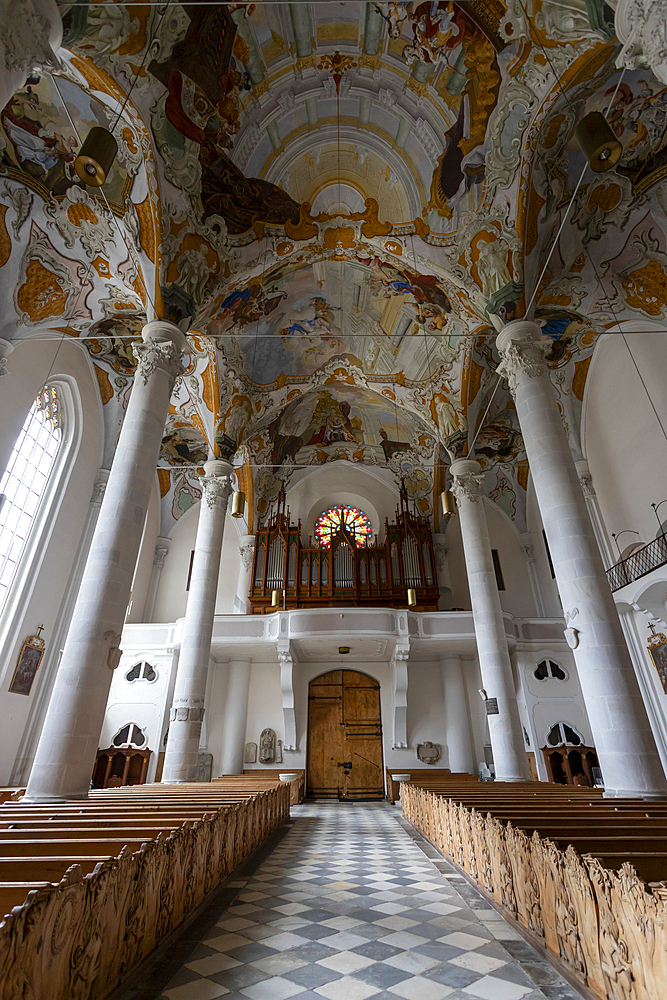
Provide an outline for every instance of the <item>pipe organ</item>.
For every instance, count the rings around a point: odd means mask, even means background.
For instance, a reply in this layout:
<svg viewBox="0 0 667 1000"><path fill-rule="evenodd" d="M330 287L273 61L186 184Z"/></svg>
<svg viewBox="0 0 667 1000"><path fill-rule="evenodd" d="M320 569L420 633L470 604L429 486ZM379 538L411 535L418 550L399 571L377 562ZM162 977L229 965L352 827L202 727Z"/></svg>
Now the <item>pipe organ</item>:
<svg viewBox="0 0 667 1000"><path fill-rule="evenodd" d="M272 591L284 592L280 604L289 609L332 606L407 607L407 588L414 588L417 594L417 610L437 610L439 597L431 529L427 519L412 513L409 509L406 492L402 489L394 523L385 522L384 542L379 543L376 535L372 544L357 544L354 535L341 520L340 528L331 536L331 545L302 545L300 522L292 524L282 491L266 523L257 529L249 601L254 615L272 611Z"/></svg>

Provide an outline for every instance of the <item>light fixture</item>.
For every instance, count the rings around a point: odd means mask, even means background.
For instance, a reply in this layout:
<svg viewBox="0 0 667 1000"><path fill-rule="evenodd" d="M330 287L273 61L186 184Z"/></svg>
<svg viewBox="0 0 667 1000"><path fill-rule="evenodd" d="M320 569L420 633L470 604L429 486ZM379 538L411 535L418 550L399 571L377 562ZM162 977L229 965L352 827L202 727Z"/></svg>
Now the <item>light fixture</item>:
<svg viewBox="0 0 667 1000"><path fill-rule="evenodd" d="M244 492L238 490L233 493L232 508L232 516L238 518L244 515L246 497Z"/></svg>
<svg viewBox="0 0 667 1000"><path fill-rule="evenodd" d="M442 514L446 519L455 515L457 510L454 495L450 490L443 490L440 495Z"/></svg>
<svg viewBox="0 0 667 1000"><path fill-rule="evenodd" d="M417 604L416 590L413 588L408 588L407 593L407 599L408 607L415 607Z"/></svg>
<svg viewBox="0 0 667 1000"><path fill-rule="evenodd" d="M592 170L597 173L607 171L614 167L622 155L623 147L602 113L598 111L594 111L585 116L577 125L575 129L575 136Z"/></svg>
<svg viewBox="0 0 667 1000"><path fill-rule="evenodd" d="M105 183L118 150L117 142L111 132L104 128L96 126L91 129L74 162L74 167L79 178L88 185L99 187Z"/></svg>
<svg viewBox="0 0 667 1000"><path fill-rule="evenodd" d="M338 650L339 654L343 655L345 654L349 654L350 652L350 647L348 646L340 646Z"/></svg>
<svg viewBox="0 0 667 1000"><path fill-rule="evenodd" d="M280 599L282 592L280 589L273 589L272 592L272 600L271 607L278 608L280 603Z"/></svg>

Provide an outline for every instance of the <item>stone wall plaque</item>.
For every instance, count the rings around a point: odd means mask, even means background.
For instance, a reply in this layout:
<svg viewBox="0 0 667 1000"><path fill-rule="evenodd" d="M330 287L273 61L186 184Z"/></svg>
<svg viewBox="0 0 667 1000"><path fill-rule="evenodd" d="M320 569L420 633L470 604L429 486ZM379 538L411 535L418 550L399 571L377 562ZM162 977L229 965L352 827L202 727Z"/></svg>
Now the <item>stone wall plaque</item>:
<svg viewBox="0 0 667 1000"><path fill-rule="evenodd" d="M252 764L256 763L257 757L257 745L253 742L249 742L245 744L244 755L244 764Z"/></svg>
<svg viewBox="0 0 667 1000"><path fill-rule="evenodd" d="M417 756L420 761L427 764L435 764L440 759L441 753L441 746L430 741L427 741L417 746Z"/></svg>
<svg viewBox="0 0 667 1000"><path fill-rule="evenodd" d="M197 782L210 782L212 778L213 755L209 753L199 753L198 755L198 761Z"/></svg>
<svg viewBox="0 0 667 1000"><path fill-rule="evenodd" d="M265 764L274 762L276 751L276 736L274 731L269 728L265 728L260 735L259 750L259 762Z"/></svg>

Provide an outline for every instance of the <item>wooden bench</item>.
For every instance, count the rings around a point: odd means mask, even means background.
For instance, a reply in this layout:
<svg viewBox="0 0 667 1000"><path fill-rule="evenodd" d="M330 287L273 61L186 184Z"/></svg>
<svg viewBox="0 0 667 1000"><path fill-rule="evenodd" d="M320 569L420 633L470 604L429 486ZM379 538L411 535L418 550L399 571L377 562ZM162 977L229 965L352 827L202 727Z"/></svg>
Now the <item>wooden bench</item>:
<svg viewBox="0 0 667 1000"><path fill-rule="evenodd" d="M400 797L400 782L395 781L391 775L398 773L410 773L411 779L418 783L432 781L440 782L444 780L458 782L468 780L474 782L480 781L476 775L464 773L452 772L445 768L439 769L420 766L413 768L408 768L403 772L398 767L386 768L386 797L393 805Z"/></svg>

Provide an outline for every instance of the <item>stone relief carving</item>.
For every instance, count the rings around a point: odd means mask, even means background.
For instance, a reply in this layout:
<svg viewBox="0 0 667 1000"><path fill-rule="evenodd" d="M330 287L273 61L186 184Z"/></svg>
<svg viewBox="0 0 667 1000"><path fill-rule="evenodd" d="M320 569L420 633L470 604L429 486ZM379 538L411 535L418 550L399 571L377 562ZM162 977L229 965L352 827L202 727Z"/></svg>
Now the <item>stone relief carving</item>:
<svg viewBox="0 0 667 1000"><path fill-rule="evenodd" d="M201 752L198 754L196 782L210 782L212 777L213 756L209 753Z"/></svg>
<svg viewBox="0 0 667 1000"><path fill-rule="evenodd" d="M423 763L430 764L434 764L441 758L441 745L426 740L424 743L418 745L416 751L418 759Z"/></svg>
<svg viewBox="0 0 667 1000"><path fill-rule="evenodd" d="M265 728L260 735L259 750L259 761L264 764L274 762L276 753L276 734L271 728Z"/></svg>
<svg viewBox="0 0 667 1000"><path fill-rule="evenodd" d="M663 84L667 84L667 0L618 0L615 17L616 34L623 45L616 62L617 67L629 69L650 69Z"/></svg>
<svg viewBox="0 0 667 1000"><path fill-rule="evenodd" d="M249 742L245 744L244 755L244 764L252 764L256 763L257 759L257 744L253 742Z"/></svg>

